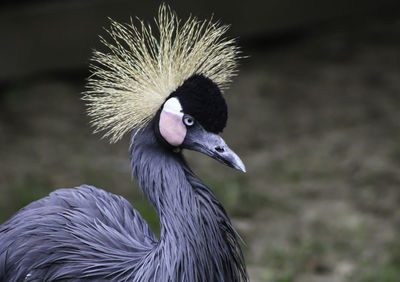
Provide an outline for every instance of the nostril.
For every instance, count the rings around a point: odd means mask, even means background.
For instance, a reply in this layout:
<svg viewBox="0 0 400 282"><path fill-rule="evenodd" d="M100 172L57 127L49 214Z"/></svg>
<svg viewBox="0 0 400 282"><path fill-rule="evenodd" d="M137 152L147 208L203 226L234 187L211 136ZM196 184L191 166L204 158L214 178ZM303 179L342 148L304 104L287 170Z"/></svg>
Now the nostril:
<svg viewBox="0 0 400 282"><path fill-rule="evenodd" d="M224 148L219 146L218 146L214 148L216 149L215 150L220 153L224 152Z"/></svg>

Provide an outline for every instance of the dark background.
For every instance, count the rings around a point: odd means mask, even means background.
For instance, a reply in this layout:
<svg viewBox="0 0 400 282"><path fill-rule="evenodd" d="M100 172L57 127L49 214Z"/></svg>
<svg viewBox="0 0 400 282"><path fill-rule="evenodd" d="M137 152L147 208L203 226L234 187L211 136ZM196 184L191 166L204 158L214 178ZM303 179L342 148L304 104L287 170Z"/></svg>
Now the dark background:
<svg viewBox="0 0 400 282"><path fill-rule="evenodd" d="M220 198L245 242L245 256L252 281L397 281L400 276L400 103L400 7L397 1L342 0L336 1L296 0L238 1L169 1L172 8L184 19L191 13L201 18L213 17L231 25L229 36L237 37L247 59L242 59L239 74L226 94L231 116L223 138L242 158L249 172L245 174L227 168L197 153L188 152L187 156L192 167ZM122 195L132 202L155 230L159 229L156 215L140 193L130 174L128 155L128 136L113 146L91 133L81 95L88 72L88 62L92 49L101 48L98 37L109 24L107 17L124 22L136 16L151 22L161 2L88 0L82 1L20 1L2 1L0 8L0 223L4 221L20 208L59 187L74 187L85 182Z"/></svg>

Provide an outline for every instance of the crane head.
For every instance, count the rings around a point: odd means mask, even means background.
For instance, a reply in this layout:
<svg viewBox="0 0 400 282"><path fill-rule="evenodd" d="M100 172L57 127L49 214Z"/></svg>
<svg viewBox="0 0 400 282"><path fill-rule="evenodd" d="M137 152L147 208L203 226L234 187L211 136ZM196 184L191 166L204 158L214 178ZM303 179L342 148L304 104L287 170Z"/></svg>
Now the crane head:
<svg viewBox="0 0 400 282"><path fill-rule="evenodd" d="M229 27L211 20L200 20L195 17L189 17L186 22L182 22L175 13L165 4L161 4L155 23L155 29L139 20L139 28L132 23L122 24L112 21L108 32L113 42L100 39L111 52L106 53L95 51L92 59L91 74L83 99L87 102L88 112L96 132L105 131L104 137L110 137L111 142L116 142L127 132L132 131L136 134L154 120L155 132L160 142L176 150L183 148L199 151L231 167L245 171L243 163L218 134L223 130L227 121L227 106L221 91L225 90L236 72L238 56L240 52L233 39L223 37Z"/></svg>
<svg viewBox="0 0 400 282"><path fill-rule="evenodd" d="M241 160L227 145L223 139L218 133L222 132L227 123L227 106L219 88L212 80L202 75L194 75L189 78L168 97L160 110L156 123L156 132L162 141L173 149L182 148L194 150L205 154L224 164L245 172L245 166Z"/></svg>

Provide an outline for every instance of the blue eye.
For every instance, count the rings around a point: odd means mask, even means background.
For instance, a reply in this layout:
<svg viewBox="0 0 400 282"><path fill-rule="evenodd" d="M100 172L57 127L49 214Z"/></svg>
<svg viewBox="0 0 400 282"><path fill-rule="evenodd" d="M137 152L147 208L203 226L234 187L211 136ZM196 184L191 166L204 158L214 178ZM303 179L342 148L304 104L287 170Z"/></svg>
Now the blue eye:
<svg viewBox="0 0 400 282"><path fill-rule="evenodd" d="M183 118L183 122L186 126L190 127L193 126L195 121L194 118L189 115L184 115Z"/></svg>

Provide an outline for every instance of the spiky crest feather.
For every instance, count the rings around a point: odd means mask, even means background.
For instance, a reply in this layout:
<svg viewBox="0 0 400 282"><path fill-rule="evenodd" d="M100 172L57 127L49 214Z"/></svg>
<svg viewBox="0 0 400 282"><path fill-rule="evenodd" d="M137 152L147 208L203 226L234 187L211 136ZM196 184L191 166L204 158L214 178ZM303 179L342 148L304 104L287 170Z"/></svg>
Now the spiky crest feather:
<svg viewBox="0 0 400 282"><path fill-rule="evenodd" d="M195 74L201 74L209 78L216 83L221 90L226 89L232 77L236 72L238 49L234 39L228 39L223 36L229 27L210 20L201 21L191 16L183 25L175 13L166 5L162 4L159 9L158 16L155 22L158 33L158 39L154 34L150 25L138 20L140 24L140 30L135 26L131 19L131 24L120 24L111 20L111 28L107 31L114 42L110 43L101 37L101 41L112 53L94 52L91 66L92 74L88 81L87 87L83 99L88 103L88 113L95 128L95 132L106 131L103 137L109 137L112 142L117 142L126 132L146 126L171 92L178 88L185 80Z"/></svg>

